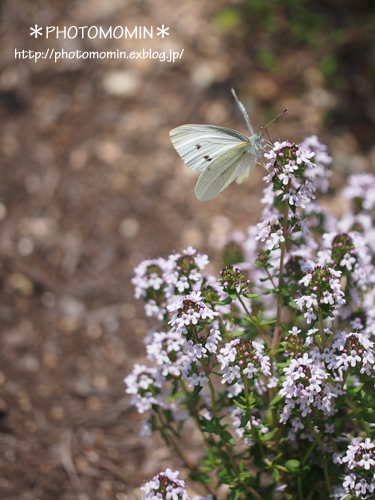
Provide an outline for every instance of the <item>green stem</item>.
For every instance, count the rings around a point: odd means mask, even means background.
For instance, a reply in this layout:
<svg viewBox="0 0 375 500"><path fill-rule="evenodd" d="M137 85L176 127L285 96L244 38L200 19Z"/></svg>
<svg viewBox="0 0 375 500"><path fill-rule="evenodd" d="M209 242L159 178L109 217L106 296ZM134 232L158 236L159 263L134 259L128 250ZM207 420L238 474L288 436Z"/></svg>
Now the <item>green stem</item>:
<svg viewBox="0 0 375 500"><path fill-rule="evenodd" d="M200 360L201 363L206 376L208 379L208 385L210 390L212 407L214 418L217 419L216 398L215 394L215 390L211 380L210 377L209 371L205 362L203 356Z"/></svg>
<svg viewBox="0 0 375 500"><path fill-rule="evenodd" d="M221 325L224 332L225 336L229 337L229 335L227 331L223 320L221 316L220 315L216 317L219 321Z"/></svg>
<svg viewBox="0 0 375 500"><path fill-rule="evenodd" d="M318 313L319 323L319 325L320 333L322 341L322 348L324 351L326 344L326 340L324 327L323 320L322 312L320 310Z"/></svg>
<svg viewBox="0 0 375 500"><path fill-rule="evenodd" d="M262 338L265 343L267 347L267 350L269 347L268 340L265 336L262 330L258 324L256 322L256 318L254 318L248 309L241 296L239 294L238 297L239 301L245 310L249 318L256 328L258 332Z"/></svg>
<svg viewBox="0 0 375 500"><path fill-rule="evenodd" d="M215 420L218 418L216 406L215 394L215 390L210 378L207 368L203 358L200 359L201 363L206 375L208 379L208 384L210 389L213 413ZM228 443L225 442L223 443L230 461L233 469L238 476L239 470L233 456L232 452ZM243 483L245 487L249 491L257 498L261 500L262 498L255 490L248 485Z"/></svg>
<svg viewBox="0 0 375 500"><path fill-rule="evenodd" d="M208 370L203 358L201 358L201 362L206 375L208 379L208 383L211 395L212 408L215 421L218 417L217 413L216 402L215 390L209 375ZM237 466L235 462L229 446L228 443L224 442L224 446L226 450L232 466L234 471L238 472Z"/></svg>
<svg viewBox="0 0 375 500"><path fill-rule="evenodd" d="M258 440L257 435L254 428L252 420L252 414L250 401L248 389L248 381L246 376L243 376L244 385L244 389L247 407L249 414L249 419L251 431L255 442L259 441L259 445L263 461L266 457L265 452L263 447L263 443Z"/></svg>
<svg viewBox="0 0 375 500"><path fill-rule="evenodd" d="M168 424L164 420L160 411L160 409L157 414L159 417L160 422L162 426L162 430L165 434L174 450L190 471L195 473L199 471L198 467L192 464L187 458L179 446L171 435L169 431ZM214 495L214 491L206 484L202 483L204 488L209 494Z"/></svg>
<svg viewBox="0 0 375 500"><path fill-rule="evenodd" d="M171 430L168 425L168 423L164 421L164 419L160 410L159 410L157 414L159 418L162 427L161 429L166 435L173 448L178 455L190 470L195 470L196 468L187 458L182 451L179 446L175 441L169 431Z"/></svg>
<svg viewBox="0 0 375 500"><path fill-rule="evenodd" d="M275 427L278 426L278 433L277 433L275 441L276 441L276 447L279 454L280 452L280 440L283 433L284 427L284 425L278 423L276 409L273 409L272 412L274 425Z"/></svg>
<svg viewBox="0 0 375 500"><path fill-rule="evenodd" d="M186 395L186 401L190 411L194 418L205 442L208 448L212 446L210 442L207 438L205 434L202 430L198 412L195 406L191 400L190 399L190 393L184 380L181 380L182 385L185 393Z"/></svg>
<svg viewBox="0 0 375 500"><path fill-rule="evenodd" d="M336 442L333 440L332 436L329 436L329 438L330 442L336 453L339 453L340 451L338 447Z"/></svg>
<svg viewBox="0 0 375 500"><path fill-rule="evenodd" d="M267 267L265 267L266 272L274 288L276 288L276 286L273 280L273 278L269 271Z"/></svg>
<svg viewBox="0 0 375 500"><path fill-rule="evenodd" d="M279 342L279 335L281 320L282 299L282 295L280 293L280 289L282 285L282 281L284 266L284 261L286 246L286 241L288 221L289 206L289 202L290 201L286 200L284 205L283 228L283 232L284 240L281 244L281 249L280 262L278 286L279 292L277 299L277 308L276 323L273 335L270 354L271 370L272 377L274 375L274 360ZM273 423L275 427L278 425L278 415L274 409L272 412ZM274 394L272 387L269 391L270 397L272 401ZM290 186L290 181L286 189L289 190Z"/></svg>
<svg viewBox="0 0 375 500"><path fill-rule="evenodd" d="M360 412L352 401L347 397L346 396L345 401L346 403L356 416L359 412ZM362 426L366 433L367 433L369 436L371 431L367 424L367 422L363 419L358 419L358 421ZM343 388L348 376L350 371L350 367L349 366L344 376L341 386ZM328 377L328 381L332 383L333 386L335 383L333 378L331 375ZM333 442L332 441L333 446L335 446Z"/></svg>
<svg viewBox="0 0 375 500"><path fill-rule="evenodd" d="M345 399L346 404L350 407L355 415L357 415L358 414L360 410L358 410L353 402L347 397ZM367 422L363 419L359 419L358 422L360 422L367 435L370 436L371 432L370 428L368 426Z"/></svg>
<svg viewBox="0 0 375 500"><path fill-rule="evenodd" d="M303 500L303 496L302 483L302 479L300 476L298 479L298 487L299 499L302 500Z"/></svg>
<svg viewBox="0 0 375 500"><path fill-rule="evenodd" d="M208 371L207 366L203 358L200 359L202 360L200 360L206 375L208 379L208 385L210 390L212 406L213 414L216 421L218 417L217 413L216 402L215 390L213 385ZM231 462L232 466L235 471L237 471L237 467L228 444L228 443L223 442Z"/></svg>
<svg viewBox="0 0 375 500"><path fill-rule="evenodd" d="M312 497L314 493L314 490L311 490L306 500L311 500Z"/></svg>
<svg viewBox="0 0 375 500"><path fill-rule="evenodd" d="M262 500L263 497L256 491L250 486L246 485L247 484L241 483L242 484L247 488L249 492L251 492L253 496L255 496L258 500Z"/></svg>
<svg viewBox="0 0 375 500"><path fill-rule="evenodd" d="M307 462L311 454L315 448L317 444L317 441L314 441L310 447L302 462L301 463L302 468Z"/></svg>
<svg viewBox="0 0 375 500"><path fill-rule="evenodd" d="M284 206L283 229L283 234L284 240L281 244L280 266L279 271L279 281L278 286L279 292L282 284L282 279L284 267L284 261L286 246L286 240L288 219L289 207L289 202L287 199ZM273 336L271 351L271 360L272 362L275 355L279 340L279 331L280 329L281 317L282 297L280 292L278 296L277 303L277 318ZM287 188L289 190L289 184ZM273 364L271 361L271 367Z"/></svg>
<svg viewBox="0 0 375 500"><path fill-rule="evenodd" d="M250 419L249 417L250 426L254 440L255 441L257 441L257 437L254 429L253 426L251 415L251 408L248 389L248 384L247 377L245 376L243 376L244 385L244 389L247 406L247 407L249 414Z"/></svg>
<svg viewBox="0 0 375 500"><path fill-rule="evenodd" d="M264 461L266 465L270 467L274 467L279 470L286 473L287 473L291 472L286 468L278 464L273 463L268 459L266 458Z"/></svg>
<svg viewBox="0 0 375 500"><path fill-rule="evenodd" d="M343 379L342 383L342 387L343 389L346 382L347 378L349 374L349 367L348 367Z"/></svg>
<svg viewBox="0 0 375 500"><path fill-rule="evenodd" d="M319 432L316 432L312 424L310 419L308 419L309 427L311 431L315 437L320 447L323 458L323 466L326 485L329 495L331 495L332 491L331 483L328 471L327 463L325 459L325 451L323 443L320 436Z"/></svg>

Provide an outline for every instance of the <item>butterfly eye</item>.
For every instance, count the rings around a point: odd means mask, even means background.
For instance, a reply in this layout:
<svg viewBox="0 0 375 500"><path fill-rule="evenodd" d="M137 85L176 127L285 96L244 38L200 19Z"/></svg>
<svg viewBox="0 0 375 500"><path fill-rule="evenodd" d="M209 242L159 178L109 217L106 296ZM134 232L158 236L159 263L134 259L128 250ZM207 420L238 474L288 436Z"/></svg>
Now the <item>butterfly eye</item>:
<svg viewBox="0 0 375 500"><path fill-rule="evenodd" d="M196 148L199 150L201 147L201 145L197 144L196 143Z"/></svg>

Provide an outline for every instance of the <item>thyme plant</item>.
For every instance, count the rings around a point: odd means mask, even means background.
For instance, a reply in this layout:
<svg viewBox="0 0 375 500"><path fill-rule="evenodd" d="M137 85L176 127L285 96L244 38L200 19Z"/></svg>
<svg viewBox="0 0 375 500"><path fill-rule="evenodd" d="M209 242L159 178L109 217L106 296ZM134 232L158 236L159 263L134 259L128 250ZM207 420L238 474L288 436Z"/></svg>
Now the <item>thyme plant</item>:
<svg viewBox="0 0 375 500"><path fill-rule="evenodd" d="M146 260L135 269L135 296L144 301L146 315L155 318L156 324L145 340L148 366L136 364L125 380L132 403L144 417L142 437L158 431L175 451L188 471L189 480L199 482L206 491L206 499L225 499L218 488L223 484L230 486L230 499L298 500L337 499L369 499L375 497L375 393L374 388L375 276L375 177L370 174L352 175L343 194L351 203L344 215L337 219L318 203L317 195L327 193L330 159L325 146L313 135L298 146L287 141L277 143L264 155L268 163L262 202L264 207L259 225L249 227L246 235L238 236L224 248L225 266L217 277L203 272L209 258L190 247L169 257ZM142 487L146 500L190 499L186 484L177 472L167 468ZM181 433L187 421L193 421L202 435L202 460L193 464L185 455Z"/></svg>

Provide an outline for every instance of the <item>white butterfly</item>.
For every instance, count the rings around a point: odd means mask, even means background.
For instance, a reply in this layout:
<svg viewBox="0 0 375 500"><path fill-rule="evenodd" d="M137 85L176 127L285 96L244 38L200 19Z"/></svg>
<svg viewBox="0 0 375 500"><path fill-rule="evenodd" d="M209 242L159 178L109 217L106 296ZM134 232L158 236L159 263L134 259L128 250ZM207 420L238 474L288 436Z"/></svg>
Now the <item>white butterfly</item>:
<svg viewBox="0 0 375 500"><path fill-rule="evenodd" d="M253 172L257 160L260 156L264 148L262 134L263 128L260 133L255 133L243 104L239 101L233 88L232 93L243 115L251 134L249 137L232 129L208 125L183 125L170 131L170 136L173 146L186 164L191 170L202 171L195 188L196 197L203 202L213 199L231 183L236 179L239 184Z"/></svg>

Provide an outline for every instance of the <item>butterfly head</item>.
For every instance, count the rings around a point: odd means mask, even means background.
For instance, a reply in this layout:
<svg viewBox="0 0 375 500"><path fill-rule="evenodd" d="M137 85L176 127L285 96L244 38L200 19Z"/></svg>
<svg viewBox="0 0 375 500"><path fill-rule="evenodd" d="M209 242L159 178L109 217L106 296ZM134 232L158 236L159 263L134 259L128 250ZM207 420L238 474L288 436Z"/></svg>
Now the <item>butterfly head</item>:
<svg viewBox="0 0 375 500"><path fill-rule="evenodd" d="M250 152L258 157L259 157L263 150L264 150L264 145L263 132L262 130L259 132L254 134L249 138L250 140Z"/></svg>

